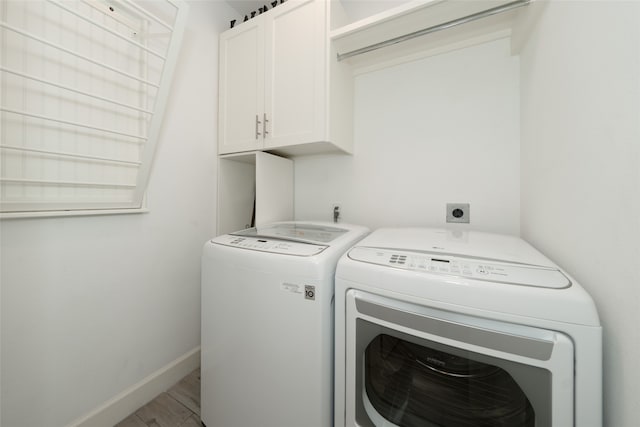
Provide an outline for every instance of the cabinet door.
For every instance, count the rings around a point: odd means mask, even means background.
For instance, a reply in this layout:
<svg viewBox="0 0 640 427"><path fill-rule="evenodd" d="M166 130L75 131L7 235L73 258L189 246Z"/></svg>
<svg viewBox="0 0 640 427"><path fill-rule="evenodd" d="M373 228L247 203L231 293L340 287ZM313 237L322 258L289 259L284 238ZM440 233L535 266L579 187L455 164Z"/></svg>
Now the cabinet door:
<svg viewBox="0 0 640 427"><path fill-rule="evenodd" d="M264 85L264 32L263 21L260 16L221 34L220 39L219 102L219 154L261 149L263 145Z"/></svg>
<svg viewBox="0 0 640 427"><path fill-rule="evenodd" d="M272 148L303 143L327 140L325 128L326 118L326 52L327 2L322 0L290 0L283 5L273 9L265 20L265 109L268 121L264 148Z"/></svg>

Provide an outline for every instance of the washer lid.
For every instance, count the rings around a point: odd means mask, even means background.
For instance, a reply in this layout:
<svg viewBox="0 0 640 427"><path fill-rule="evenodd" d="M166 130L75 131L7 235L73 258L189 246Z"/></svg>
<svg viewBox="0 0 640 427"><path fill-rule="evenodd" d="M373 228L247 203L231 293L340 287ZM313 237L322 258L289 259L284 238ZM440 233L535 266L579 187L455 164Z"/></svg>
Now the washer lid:
<svg viewBox="0 0 640 427"><path fill-rule="evenodd" d="M487 259L476 257L470 257L434 252L417 252L394 249L366 247L356 247L348 252L348 257L353 260L382 266L431 274L451 276L504 284L559 289L570 287L572 282L557 268L552 267Z"/></svg>
<svg viewBox="0 0 640 427"><path fill-rule="evenodd" d="M310 224L292 223L276 223L247 229L232 233L231 234L236 236L249 237L276 238L282 240L306 243L325 245L331 242L349 232L348 229Z"/></svg>

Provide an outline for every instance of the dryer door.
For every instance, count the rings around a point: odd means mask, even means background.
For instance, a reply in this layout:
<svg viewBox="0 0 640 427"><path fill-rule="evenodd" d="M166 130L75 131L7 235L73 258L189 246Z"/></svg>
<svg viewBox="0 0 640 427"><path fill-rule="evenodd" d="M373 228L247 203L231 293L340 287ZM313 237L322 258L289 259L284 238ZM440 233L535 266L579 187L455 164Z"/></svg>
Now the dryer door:
<svg viewBox="0 0 640 427"><path fill-rule="evenodd" d="M351 289L346 296L346 426L398 426L402 427L433 426L448 427L479 426L539 427L540 426L573 426L573 345L571 339L561 333L474 317L412 304Z"/></svg>

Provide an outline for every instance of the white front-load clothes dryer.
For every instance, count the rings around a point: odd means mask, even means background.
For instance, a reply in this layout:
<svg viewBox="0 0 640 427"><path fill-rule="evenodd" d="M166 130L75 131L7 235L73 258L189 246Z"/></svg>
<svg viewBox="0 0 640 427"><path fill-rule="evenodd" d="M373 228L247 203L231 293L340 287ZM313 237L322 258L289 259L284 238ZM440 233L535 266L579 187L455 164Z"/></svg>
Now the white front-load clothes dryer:
<svg viewBox="0 0 640 427"><path fill-rule="evenodd" d="M333 314L334 278L337 261L344 252L368 233L367 228L344 224L299 222L284 222L271 224L217 237L206 243L203 250L202 266L201 389L201 420L207 427L328 427L332 425L333 377Z"/></svg>
<svg viewBox="0 0 640 427"><path fill-rule="evenodd" d="M602 330L593 300L577 282L534 248L519 238L487 233L414 228L410 229L380 229L370 234L342 257L336 270L335 426L413 427L418 426L600 427L602 423Z"/></svg>

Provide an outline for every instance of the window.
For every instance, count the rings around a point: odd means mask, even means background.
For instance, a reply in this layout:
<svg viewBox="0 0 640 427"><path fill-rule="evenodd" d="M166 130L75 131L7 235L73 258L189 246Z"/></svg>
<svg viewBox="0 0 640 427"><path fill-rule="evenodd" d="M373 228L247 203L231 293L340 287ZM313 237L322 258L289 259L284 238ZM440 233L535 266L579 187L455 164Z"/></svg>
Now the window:
<svg viewBox="0 0 640 427"><path fill-rule="evenodd" d="M3 216L59 212L113 212L141 209L165 105L186 19L186 4L178 0L146 1L118 0L31 1L9 0L0 4L0 74L1 82L0 113L0 203Z"/></svg>

